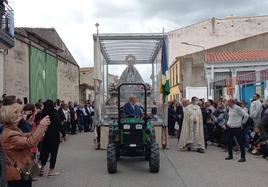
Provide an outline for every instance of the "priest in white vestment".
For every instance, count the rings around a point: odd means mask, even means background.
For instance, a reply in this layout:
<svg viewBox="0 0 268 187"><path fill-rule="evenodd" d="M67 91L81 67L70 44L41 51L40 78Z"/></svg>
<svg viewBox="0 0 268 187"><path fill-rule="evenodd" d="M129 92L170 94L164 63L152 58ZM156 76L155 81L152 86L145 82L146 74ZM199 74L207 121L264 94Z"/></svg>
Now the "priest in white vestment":
<svg viewBox="0 0 268 187"><path fill-rule="evenodd" d="M204 153L205 147L204 135L203 120L202 113L200 108L198 104L199 101L197 97L193 97L191 100L191 104L187 106L187 109L184 115L182 130L178 146L179 146L180 149L186 150L186 149L190 151L193 150L202 153Z"/></svg>

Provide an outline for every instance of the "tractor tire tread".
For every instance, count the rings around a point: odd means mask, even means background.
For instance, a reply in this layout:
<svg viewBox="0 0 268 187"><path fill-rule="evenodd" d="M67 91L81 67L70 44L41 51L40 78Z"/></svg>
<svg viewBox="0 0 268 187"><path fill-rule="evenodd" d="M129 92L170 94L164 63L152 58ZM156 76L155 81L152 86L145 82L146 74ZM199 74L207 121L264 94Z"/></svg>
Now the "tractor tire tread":
<svg viewBox="0 0 268 187"><path fill-rule="evenodd" d="M108 173L116 173L117 171L117 165L116 150L116 145L114 144L108 144L107 151L107 167Z"/></svg>
<svg viewBox="0 0 268 187"><path fill-rule="evenodd" d="M157 143L155 142L156 143L152 143L150 146L149 164L149 168L151 173L157 173L159 172L160 164L160 158L159 147Z"/></svg>

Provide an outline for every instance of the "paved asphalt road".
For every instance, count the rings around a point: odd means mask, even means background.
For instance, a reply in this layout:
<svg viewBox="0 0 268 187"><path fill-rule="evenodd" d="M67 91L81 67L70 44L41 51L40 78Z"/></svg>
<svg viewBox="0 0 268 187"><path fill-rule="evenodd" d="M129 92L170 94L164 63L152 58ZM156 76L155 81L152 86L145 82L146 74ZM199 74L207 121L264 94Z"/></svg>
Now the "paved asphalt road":
<svg viewBox="0 0 268 187"><path fill-rule="evenodd" d="M227 154L221 149L211 146L207 150L205 154L193 152L182 152L177 150L175 141L170 143L172 144L170 150L161 150L161 166L159 174L151 174L148 170L148 163L141 158L125 158L121 159L118 165L118 174L107 174L106 163L106 151L95 151L92 142L92 134L81 133L73 136L68 136L69 140L60 146L57 164L57 170L62 174L56 177L43 177L34 182L33 187L241 187L268 187L268 162L260 157L256 157L251 155L247 155L247 162L238 164L239 154L234 155L235 159L230 161L223 160Z"/></svg>

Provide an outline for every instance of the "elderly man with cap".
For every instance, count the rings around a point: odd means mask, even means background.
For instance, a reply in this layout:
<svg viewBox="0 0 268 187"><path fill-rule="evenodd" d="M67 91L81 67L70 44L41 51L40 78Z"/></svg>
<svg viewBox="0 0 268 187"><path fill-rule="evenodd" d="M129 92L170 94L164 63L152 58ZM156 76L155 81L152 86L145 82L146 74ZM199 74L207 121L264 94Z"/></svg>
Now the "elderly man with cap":
<svg viewBox="0 0 268 187"><path fill-rule="evenodd" d="M129 99L128 103L125 104L123 108L124 113L126 116L137 117L141 117L141 107L136 104L136 97L134 96L130 96Z"/></svg>

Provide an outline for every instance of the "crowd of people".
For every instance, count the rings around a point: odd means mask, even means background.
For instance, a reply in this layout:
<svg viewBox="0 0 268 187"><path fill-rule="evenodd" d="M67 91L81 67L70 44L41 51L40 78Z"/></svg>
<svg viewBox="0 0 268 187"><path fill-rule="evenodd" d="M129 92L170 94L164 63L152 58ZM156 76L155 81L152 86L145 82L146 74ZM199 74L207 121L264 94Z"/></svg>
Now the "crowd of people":
<svg viewBox="0 0 268 187"><path fill-rule="evenodd" d="M60 174L55 169L59 145L63 141L67 140L67 134L74 135L78 132L89 132L93 130L94 103L88 101L83 105L71 102L66 103L58 99L56 101L48 100L44 102L41 100L34 104L28 103L27 99L22 100L13 96L3 95L0 101L0 166L1 186L16 187L28 187L32 186L32 180L23 180L21 172L26 165L33 162L41 164L39 176L43 176L48 158L50 163L48 176L55 176ZM207 101L194 97L190 100L183 99L179 102L175 101L169 102L168 113L168 130L169 138L178 138L178 147L183 150L200 152L204 153L208 145L214 145L226 149L228 153L226 160L233 160L233 150L240 150L241 154L240 162L246 162L246 152L256 155L263 155L263 157L268 159L268 100L261 101L260 95L256 93L252 98L249 109L244 101L240 102L234 99L222 99L218 102L211 100ZM135 98L130 97L129 102L124 108L125 113L135 113Z"/></svg>
<svg viewBox="0 0 268 187"><path fill-rule="evenodd" d="M47 174L49 176L56 176L60 174L55 169L55 168L59 146L62 141L67 141L67 134L74 135L78 132L88 132L93 131L93 125L94 107L92 102L88 101L83 105L71 102L66 103L58 99L56 101L48 100L44 102L40 99L38 103L33 104L28 103L27 99L23 99L24 101L14 96L8 96L4 94L0 103L0 166L1 186L16 187L30 187L34 178L30 178L30 180L25 180L23 175L26 167L30 165L33 167L34 163L40 163L40 170L38 170L38 175L43 176L45 172L45 168L48 158L50 163L49 170Z"/></svg>
<svg viewBox="0 0 268 187"><path fill-rule="evenodd" d="M246 101L238 101L235 99L222 99L218 102L211 100L206 101L203 99L198 99L197 97L193 97L191 101L183 99L179 102L173 101L169 103L168 114L168 133L170 138L178 138L178 142L179 148L190 151L195 150L199 152L204 153L208 145L214 145L226 149L228 152L227 161L233 159L233 150L241 150L241 157L238 162L246 162L246 152L256 155L261 155L265 158L268 158L268 100L262 101L261 102L260 95L256 93L252 98L249 109L246 106Z"/></svg>

